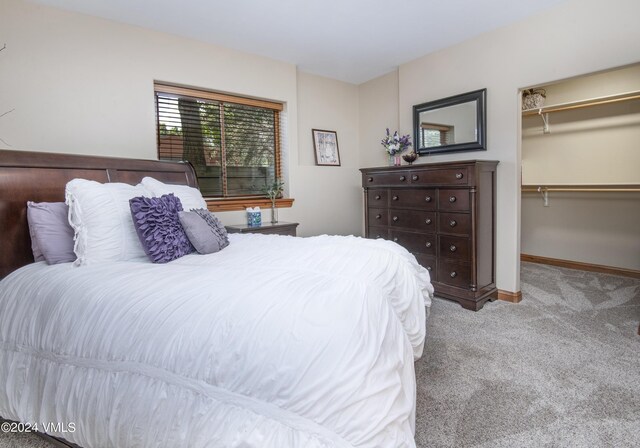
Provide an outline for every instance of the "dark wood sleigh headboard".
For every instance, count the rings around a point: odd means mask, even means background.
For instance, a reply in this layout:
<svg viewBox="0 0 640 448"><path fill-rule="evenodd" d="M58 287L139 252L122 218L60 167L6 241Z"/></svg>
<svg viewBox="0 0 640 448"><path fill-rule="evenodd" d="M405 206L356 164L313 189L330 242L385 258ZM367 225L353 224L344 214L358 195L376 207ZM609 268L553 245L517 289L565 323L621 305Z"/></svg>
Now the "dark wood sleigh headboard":
<svg viewBox="0 0 640 448"><path fill-rule="evenodd" d="M120 182L137 185L146 175L167 183L186 185L197 188L197 179L192 166L188 163L118 158L7 150L0 150L0 279L17 269L34 261L32 254L26 214L26 201L43 202L65 202L65 184L76 177L103 182Z"/></svg>

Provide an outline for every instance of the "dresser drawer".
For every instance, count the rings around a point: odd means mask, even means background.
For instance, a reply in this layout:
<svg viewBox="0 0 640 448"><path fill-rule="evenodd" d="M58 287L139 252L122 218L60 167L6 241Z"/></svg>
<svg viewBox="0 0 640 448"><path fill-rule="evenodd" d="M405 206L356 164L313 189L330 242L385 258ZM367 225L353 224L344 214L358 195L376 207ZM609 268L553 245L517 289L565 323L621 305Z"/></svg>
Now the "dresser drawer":
<svg viewBox="0 0 640 448"><path fill-rule="evenodd" d="M387 207L387 202L388 194L386 189L369 189L367 192L368 207L376 208Z"/></svg>
<svg viewBox="0 0 640 448"><path fill-rule="evenodd" d="M432 255L436 256L436 235L431 233L417 233L402 231L391 229L389 235L390 240L394 241L404 247L409 251L415 253L419 253Z"/></svg>
<svg viewBox="0 0 640 448"><path fill-rule="evenodd" d="M451 213L441 212L438 216L438 232L441 233L457 234L462 235L471 235L471 215L468 213Z"/></svg>
<svg viewBox="0 0 640 448"><path fill-rule="evenodd" d="M377 239L379 238L388 239L388 234L389 232L387 227L377 226L370 226L369 225L367 234L369 239Z"/></svg>
<svg viewBox="0 0 640 448"><path fill-rule="evenodd" d="M470 251L470 239L465 237L459 237L438 235L439 255L440 257L453 260L453 259L465 261L469 261Z"/></svg>
<svg viewBox="0 0 640 448"><path fill-rule="evenodd" d="M471 280L471 272L469 263L455 262L440 259L438 262L437 271L437 281L443 283L462 288L470 288Z"/></svg>
<svg viewBox="0 0 640 448"><path fill-rule="evenodd" d="M448 211L468 211L470 208L470 194L468 189L440 189L438 195L439 198L438 205L439 210Z"/></svg>
<svg viewBox="0 0 640 448"><path fill-rule="evenodd" d="M388 210L384 208L370 208L368 211L368 226L386 226L388 223Z"/></svg>
<svg viewBox="0 0 640 448"><path fill-rule="evenodd" d="M409 173L403 171L403 172L394 173L390 172L383 173L367 174L363 174L362 181L362 185L369 188L377 186L390 186L407 185L410 183L409 178Z"/></svg>
<svg viewBox="0 0 640 448"><path fill-rule="evenodd" d="M414 170L410 171L410 181L412 185L467 185L468 180L467 167L455 169L441 169L419 170Z"/></svg>
<svg viewBox="0 0 640 448"><path fill-rule="evenodd" d="M393 228L401 228L415 230L423 232L430 232L435 233L436 227L436 213L434 212L411 210L403 210L389 209L389 226Z"/></svg>
<svg viewBox="0 0 640 448"><path fill-rule="evenodd" d="M436 210L436 189L389 189L389 207L394 208L419 208L423 210Z"/></svg>
<svg viewBox="0 0 640 448"><path fill-rule="evenodd" d="M429 273L431 281L437 281L437 270L436 257L417 253L413 253L419 264L425 268Z"/></svg>

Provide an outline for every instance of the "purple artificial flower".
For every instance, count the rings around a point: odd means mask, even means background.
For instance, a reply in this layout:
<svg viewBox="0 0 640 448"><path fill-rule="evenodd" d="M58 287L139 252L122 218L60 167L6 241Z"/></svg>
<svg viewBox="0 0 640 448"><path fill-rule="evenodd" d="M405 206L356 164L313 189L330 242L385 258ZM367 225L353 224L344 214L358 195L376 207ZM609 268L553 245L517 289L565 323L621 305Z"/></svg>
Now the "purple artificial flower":
<svg viewBox="0 0 640 448"><path fill-rule="evenodd" d="M387 127L386 132L386 136L381 140L381 144L385 147L388 154L390 155L394 155L402 152L411 146L410 137L409 135L400 136L396 130L391 136L389 129Z"/></svg>

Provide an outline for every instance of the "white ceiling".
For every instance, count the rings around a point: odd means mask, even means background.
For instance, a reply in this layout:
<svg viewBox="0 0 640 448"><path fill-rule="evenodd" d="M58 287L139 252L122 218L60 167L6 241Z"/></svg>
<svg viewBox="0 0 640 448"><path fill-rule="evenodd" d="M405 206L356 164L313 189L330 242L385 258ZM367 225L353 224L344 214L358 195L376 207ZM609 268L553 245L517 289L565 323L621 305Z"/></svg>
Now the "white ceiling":
<svg viewBox="0 0 640 448"><path fill-rule="evenodd" d="M507 25L566 1L562 0L320 0L313 1L294 0L32 0L39 3L196 39L296 64L300 70L358 84L393 70L399 65L426 54L468 39L490 30Z"/></svg>

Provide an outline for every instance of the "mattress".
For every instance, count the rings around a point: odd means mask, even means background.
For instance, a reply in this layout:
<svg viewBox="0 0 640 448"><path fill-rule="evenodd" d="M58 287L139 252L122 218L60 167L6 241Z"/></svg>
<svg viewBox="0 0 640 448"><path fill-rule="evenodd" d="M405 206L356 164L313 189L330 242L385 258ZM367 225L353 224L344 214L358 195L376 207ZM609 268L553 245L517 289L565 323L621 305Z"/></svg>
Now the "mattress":
<svg viewBox="0 0 640 448"><path fill-rule="evenodd" d="M87 266L32 264L21 268L0 282L0 385L0 416L41 425L63 423L52 433L84 447L414 447L415 383L413 361L421 355L425 337L425 311L433 291L425 271L406 250L392 242L349 237L292 238L274 235L235 234L228 249L209 255L190 255L165 265L152 264L144 259Z"/></svg>

